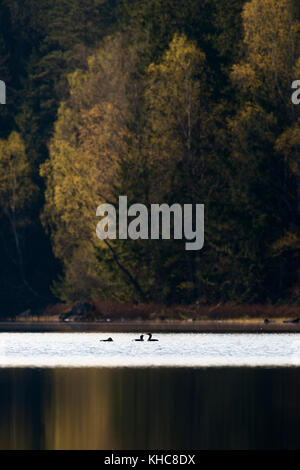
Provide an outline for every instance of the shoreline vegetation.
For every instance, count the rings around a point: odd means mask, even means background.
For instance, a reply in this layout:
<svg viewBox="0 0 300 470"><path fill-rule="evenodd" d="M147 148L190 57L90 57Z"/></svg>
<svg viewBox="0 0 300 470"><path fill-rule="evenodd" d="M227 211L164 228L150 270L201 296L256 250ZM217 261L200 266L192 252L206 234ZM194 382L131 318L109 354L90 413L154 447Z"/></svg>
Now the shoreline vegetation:
<svg viewBox="0 0 300 470"><path fill-rule="evenodd" d="M17 315L7 315L0 323L0 331L110 331L114 332L141 331L145 329L150 331L207 332L300 332L300 305L236 305L228 304L206 305L178 305L168 306L156 303L143 304L112 302L91 301L77 303L72 305L59 303L38 310L30 309Z"/></svg>

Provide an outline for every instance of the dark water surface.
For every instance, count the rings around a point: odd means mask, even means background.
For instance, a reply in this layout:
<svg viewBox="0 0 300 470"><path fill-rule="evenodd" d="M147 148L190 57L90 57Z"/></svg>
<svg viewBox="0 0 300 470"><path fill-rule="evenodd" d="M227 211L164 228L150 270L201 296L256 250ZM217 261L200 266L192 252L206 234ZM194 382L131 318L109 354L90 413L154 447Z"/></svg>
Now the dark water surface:
<svg viewBox="0 0 300 470"><path fill-rule="evenodd" d="M87 368L0 368L0 449L179 449L183 450L200 449L300 449L300 368L240 368Z"/></svg>

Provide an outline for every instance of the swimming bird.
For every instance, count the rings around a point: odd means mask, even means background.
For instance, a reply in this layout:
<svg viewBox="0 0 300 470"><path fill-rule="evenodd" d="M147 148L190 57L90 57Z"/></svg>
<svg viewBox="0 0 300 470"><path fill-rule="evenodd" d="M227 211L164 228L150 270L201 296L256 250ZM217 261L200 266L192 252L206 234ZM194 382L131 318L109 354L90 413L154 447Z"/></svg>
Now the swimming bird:
<svg viewBox="0 0 300 470"><path fill-rule="evenodd" d="M109 338L102 340L99 341L103 342L113 342L113 340L110 336Z"/></svg>
<svg viewBox="0 0 300 470"><path fill-rule="evenodd" d="M139 339L135 339L132 341L139 342L143 342L144 340L144 335L140 335L140 338Z"/></svg>
<svg viewBox="0 0 300 470"><path fill-rule="evenodd" d="M149 336L147 341L153 341L151 342L156 341L160 341L157 339L152 339L152 333L148 333L148 337Z"/></svg>

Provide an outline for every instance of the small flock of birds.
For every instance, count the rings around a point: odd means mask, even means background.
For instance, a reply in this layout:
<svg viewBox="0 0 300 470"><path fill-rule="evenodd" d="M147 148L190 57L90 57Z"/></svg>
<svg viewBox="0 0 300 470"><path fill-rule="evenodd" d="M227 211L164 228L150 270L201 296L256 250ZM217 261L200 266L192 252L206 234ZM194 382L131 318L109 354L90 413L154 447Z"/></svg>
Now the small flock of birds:
<svg viewBox="0 0 300 470"><path fill-rule="evenodd" d="M141 334L139 338L135 339L134 339L131 341L137 342L141 342L146 341L144 338L145 335ZM152 333L147 333L148 337L147 341L155 342L159 341L158 339L152 338ZM102 340L99 341L101 342L113 342L113 340L110 336L109 338Z"/></svg>

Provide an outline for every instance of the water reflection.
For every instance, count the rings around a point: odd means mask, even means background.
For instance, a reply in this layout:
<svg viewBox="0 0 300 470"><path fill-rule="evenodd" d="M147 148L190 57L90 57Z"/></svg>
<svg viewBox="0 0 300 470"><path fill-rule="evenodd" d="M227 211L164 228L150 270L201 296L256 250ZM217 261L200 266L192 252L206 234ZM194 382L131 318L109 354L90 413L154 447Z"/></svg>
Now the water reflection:
<svg viewBox="0 0 300 470"><path fill-rule="evenodd" d="M64 369L0 369L0 449L203 449L300 449L300 369L254 369L238 368L228 369Z"/></svg>

